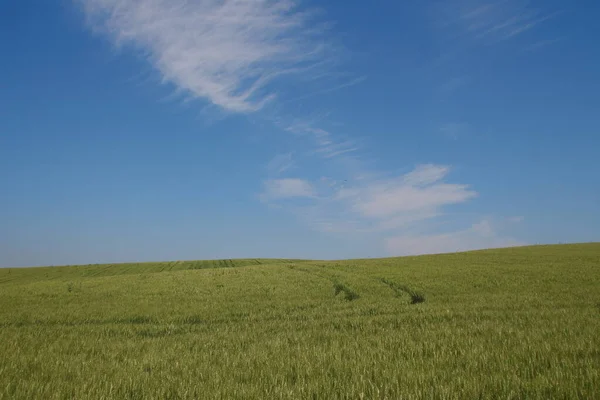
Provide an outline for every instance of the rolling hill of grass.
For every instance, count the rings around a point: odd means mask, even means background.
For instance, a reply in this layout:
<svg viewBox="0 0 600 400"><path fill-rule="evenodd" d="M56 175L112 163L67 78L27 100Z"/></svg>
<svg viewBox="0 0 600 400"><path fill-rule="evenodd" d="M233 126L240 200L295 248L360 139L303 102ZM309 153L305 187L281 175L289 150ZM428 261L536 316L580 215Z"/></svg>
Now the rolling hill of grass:
<svg viewBox="0 0 600 400"><path fill-rule="evenodd" d="M257 265L306 262L305 260L283 259L226 259L224 260L207 260L185 261L161 262L132 263L79 265L52 267L20 268L8 269L8 274L0 274L0 284L9 282L14 283L50 280L70 280L91 277L96 277L150 273L216 268L227 268Z"/></svg>
<svg viewBox="0 0 600 400"><path fill-rule="evenodd" d="M483 398L524 399L592 399L600 397L600 244L540 246L414 257L338 261L258 260L196 261L10 269L0 269L0 399L357 399L460 399Z"/></svg>

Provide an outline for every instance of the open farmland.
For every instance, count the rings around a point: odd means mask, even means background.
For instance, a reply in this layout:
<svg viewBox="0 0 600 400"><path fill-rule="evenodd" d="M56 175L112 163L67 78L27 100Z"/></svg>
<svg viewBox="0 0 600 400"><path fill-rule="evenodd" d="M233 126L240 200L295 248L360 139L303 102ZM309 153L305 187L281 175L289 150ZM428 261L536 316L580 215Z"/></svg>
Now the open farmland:
<svg viewBox="0 0 600 400"><path fill-rule="evenodd" d="M428 256L344 261L242 260L76 266L0 270L0 398L5 399L391 399L462 399L485 398L520 399L600 399L600 244L540 246Z"/></svg>

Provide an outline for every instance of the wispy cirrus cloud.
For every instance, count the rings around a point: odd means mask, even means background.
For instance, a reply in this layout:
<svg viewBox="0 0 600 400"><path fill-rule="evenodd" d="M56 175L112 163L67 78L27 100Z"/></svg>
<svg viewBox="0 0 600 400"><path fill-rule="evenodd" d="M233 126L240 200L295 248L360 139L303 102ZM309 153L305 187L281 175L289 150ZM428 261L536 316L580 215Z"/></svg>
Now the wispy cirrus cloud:
<svg viewBox="0 0 600 400"><path fill-rule="evenodd" d="M303 180L302 187L312 190L297 190L298 197L315 194L312 204L300 206L292 210L306 223L319 230L334 232L383 232L396 230L417 222L441 216L445 206L463 203L478 195L468 185L443 182L451 168L444 166L427 164L417 166L414 170L406 174L393 178L346 181L343 186L335 185L332 190L327 179L309 184ZM272 188L268 186L263 198L277 200L276 196L271 195Z"/></svg>
<svg viewBox="0 0 600 400"><path fill-rule="evenodd" d="M81 4L91 26L109 38L118 46L129 46L139 49L159 73L163 82L167 82L189 97L205 99L223 111L250 114L263 109L267 103L273 105L272 109L281 111L283 104L321 94L328 93L361 83L366 77L353 78L349 75L332 71L339 49L327 35L326 23L317 22L316 11L303 8L298 0L77 0ZM359 150L355 140L340 140L329 132L314 126L307 118L297 115L290 119L275 115L283 120L279 125L288 131L310 135L314 141L313 153L325 159L337 158ZM295 88L293 98L274 99L286 89ZM288 167L281 165L278 174ZM329 78L331 82L316 83ZM273 173L274 164L268 168Z"/></svg>
<svg viewBox="0 0 600 400"><path fill-rule="evenodd" d="M449 168L445 166L430 165L419 165L415 170L401 177L378 182L371 183L366 187L355 189L344 189L337 194L339 199L350 199L353 210L366 217L381 219L397 218L401 216L420 214L424 212L428 214L436 213L442 206L461 203L475 196L475 192L469 189L468 185L443 183L442 179L448 174Z"/></svg>
<svg viewBox="0 0 600 400"><path fill-rule="evenodd" d="M490 43L495 43L513 38L531 30L554 16L554 13L547 13L537 8L532 7L529 1L525 0L461 0L454 2L439 2L436 8L439 25L448 28L453 28L474 39Z"/></svg>
<svg viewBox="0 0 600 400"><path fill-rule="evenodd" d="M301 135L310 136L314 142L314 149L312 153L320 156L325 159L330 159L344 155L346 157L351 153L358 151L360 148L358 141L354 139L341 140L329 131L322 128L316 127L314 123L307 120L300 122L296 121L284 128L286 131Z"/></svg>
<svg viewBox="0 0 600 400"><path fill-rule="evenodd" d="M264 182L264 191L261 196L264 201L271 201L292 198L308 197L308 198L316 196L316 192L311 183L305 180L296 178L286 178L284 179L275 179Z"/></svg>
<svg viewBox="0 0 600 400"><path fill-rule="evenodd" d="M561 13L553 6L539 1L535 6L530 0L439 0L432 3L429 7L434 36L439 47L439 53L428 66L433 74L432 80L439 82L433 91L435 98L440 101L454 100L471 85L481 83L484 77L481 66L489 62L489 58L471 58L471 54L504 43L506 52L498 53L498 57L505 57L511 53L531 51L549 46L557 42L555 38L545 38L539 34L540 28Z"/></svg>
<svg viewBox="0 0 600 400"><path fill-rule="evenodd" d="M320 36L324 30L311 23L311 13L299 10L295 0L199 0L195 1L179 0L76 0L81 3L91 25L108 36L116 45L130 45L141 50L152 64L161 74L163 81L171 83L180 91L194 98L203 98L227 111L247 113L259 110L276 96L270 85L273 81L288 75L301 73L325 62L324 51L327 47L327 41Z"/></svg>
<svg viewBox="0 0 600 400"><path fill-rule="evenodd" d="M293 153L291 152L286 153L278 154L274 157L271 160L267 165L267 170L270 176L274 176L279 175L287 171L294 166Z"/></svg>

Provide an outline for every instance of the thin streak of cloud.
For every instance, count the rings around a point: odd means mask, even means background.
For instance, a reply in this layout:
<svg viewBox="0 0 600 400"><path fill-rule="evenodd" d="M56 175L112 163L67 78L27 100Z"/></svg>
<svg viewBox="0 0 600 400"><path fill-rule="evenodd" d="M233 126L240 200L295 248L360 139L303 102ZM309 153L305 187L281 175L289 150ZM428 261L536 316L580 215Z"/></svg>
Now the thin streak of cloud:
<svg viewBox="0 0 600 400"><path fill-rule="evenodd" d="M327 158L332 158L357 151L360 148L355 147L353 148L349 148L337 150L327 150L324 157Z"/></svg>
<svg viewBox="0 0 600 400"><path fill-rule="evenodd" d="M325 89L319 90L284 101L283 103L289 103L307 99L315 96L320 95L331 93L339 90L357 85L365 81L367 77L358 77L347 82Z"/></svg>
<svg viewBox="0 0 600 400"><path fill-rule="evenodd" d="M402 179L404 184L413 186L420 187L432 184L441 180L449 173L450 169L448 166L443 166L431 164L418 165L413 171L404 175Z"/></svg>
<svg viewBox="0 0 600 400"><path fill-rule="evenodd" d="M314 152L321 155L325 158L328 159L340 156L349 153L357 151L360 147L353 147L357 143L351 140L342 142L333 142L333 140L328 138L329 139L322 140L318 147Z"/></svg>
<svg viewBox="0 0 600 400"><path fill-rule="evenodd" d="M315 190L312 184L306 180L295 178L287 178L285 179L277 179L264 182L265 190L261 197L265 201L269 201L282 199L308 197L308 198L316 196Z"/></svg>
<svg viewBox="0 0 600 400"><path fill-rule="evenodd" d="M510 39L523 34L535 28L559 13L547 13L535 8L531 7L529 2L524 0L461 0L457 2L445 3L439 3L436 9L438 16L442 21L440 25L446 28L454 28L472 38L490 44Z"/></svg>
<svg viewBox="0 0 600 400"><path fill-rule="evenodd" d="M300 73L309 69L312 64L322 63L327 42L322 39L322 28L309 27L310 13L298 11L296 3L292 0L230 0L226 1L204 0L193 1L179 0L76 0L81 3L91 25L111 38L116 45L131 45L142 50L152 64L161 74L163 81L171 83L179 90L195 98L203 98L227 111L247 113L259 110L276 96L270 89L271 82L285 75Z"/></svg>
<svg viewBox="0 0 600 400"><path fill-rule="evenodd" d="M293 154L290 151L289 153L279 154L274 157L267 165L267 170L271 176L275 175L279 175L288 170L294 166Z"/></svg>
<svg viewBox="0 0 600 400"><path fill-rule="evenodd" d="M311 153L319 155L325 159L329 159L340 158L340 156L346 156L350 153L360 150L360 146L356 140L348 140L342 141L336 138L330 131L320 128L314 126L313 122L309 121L295 121L294 123L284 128L286 131L301 135L309 135L314 141L314 149Z"/></svg>
<svg viewBox="0 0 600 400"><path fill-rule="evenodd" d="M523 50L527 52L531 52L540 50L561 42L565 39L563 38L555 38L557 39L553 39L541 40L536 42L525 47L524 48Z"/></svg>

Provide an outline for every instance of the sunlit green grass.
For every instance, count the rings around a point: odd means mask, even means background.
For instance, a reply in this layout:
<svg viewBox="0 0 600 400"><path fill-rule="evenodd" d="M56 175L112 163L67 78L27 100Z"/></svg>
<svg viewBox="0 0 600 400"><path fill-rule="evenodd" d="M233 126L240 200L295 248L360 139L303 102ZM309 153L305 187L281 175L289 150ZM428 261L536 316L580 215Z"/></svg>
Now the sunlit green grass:
<svg viewBox="0 0 600 400"><path fill-rule="evenodd" d="M431 256L330 262L286 260L244 260L80 266L0 270L0 399L214 399L470 399L474 398L565 399L600 399L600 244L577 245L541 246Z"/></svg>

